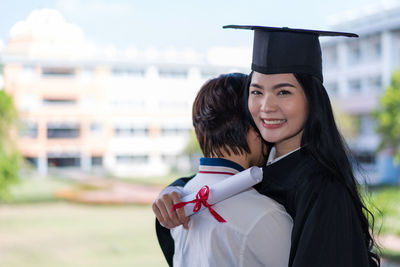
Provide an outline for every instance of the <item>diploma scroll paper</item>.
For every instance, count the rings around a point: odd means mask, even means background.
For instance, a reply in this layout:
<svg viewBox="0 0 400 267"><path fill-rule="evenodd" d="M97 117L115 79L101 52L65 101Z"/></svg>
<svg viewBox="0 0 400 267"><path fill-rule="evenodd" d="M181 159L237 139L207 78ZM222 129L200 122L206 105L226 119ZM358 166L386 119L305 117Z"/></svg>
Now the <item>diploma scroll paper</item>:
<svg viewBox="0 0 400 267"><path fill-rule="evenodd" d="M262 181L262 169L258 167L251 167L228 178L224 180L217 183L211 185L207 185L210 190L209 197L207 201L210 205L220 202L249 188L258 183ZM186 216L190 216L194 213L193 211L194 203L190 203L184 206ZM183 202L195 200L197 192L195 192L185 196L180 200ZM202 206L200 210L202 210L206 207Z"/></svg>

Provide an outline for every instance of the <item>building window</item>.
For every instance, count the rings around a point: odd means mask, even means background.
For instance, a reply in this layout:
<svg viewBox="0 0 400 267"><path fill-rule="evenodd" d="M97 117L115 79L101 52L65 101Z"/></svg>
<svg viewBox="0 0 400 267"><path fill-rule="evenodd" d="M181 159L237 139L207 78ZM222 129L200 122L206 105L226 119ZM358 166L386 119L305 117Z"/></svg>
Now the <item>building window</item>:
<svg viewBox="0 0 400 267"><path fill-rule="evenodd" d="M358 163L363 164L375 164L376 160L374 152L368 151L357 151L353 152L353 153Z"/></svg>
<svg viewBox="0 0 400 267"><path fill-rule="evenodd" d="M378 35L374 35L369 37L365 39L367 51L366 56L368 60L375 61L379 60L381 58L382 50L381 37L379 33Z"/></svg>
<svg viewBox="0 0 400 267"><path fill-rule="evenodd" d="M24 137L37 138L38 134L38 126L36 122L23 122L21 127L20 130L20 136Z"/></svg>
<svg viewBox="0 0 400 267"><path fill-rule="evenodd" d="M149 131L149 129L148 128L144 128L126 127L118 127L118 126L114 128L115 136L120 137L140 136L147 136Z"/></svg>
<svg viewBox="0 0 400 267"><path fill-rule="evenodd" d="M328 94L333 95L337 95L339 91L338 86L339 85L335 82L330 82L332 83L328 83L325 85L326 91L327 89Z"/></svg>
<svg viewBox="0 0 400 267"><path fill-rule="evenodd" d="M103 124L99 123L92 122L90 125L90 131L92 135L101 135L102 133L102 125Z"/></svg>
<svg viewBox="0 0 400 267"><path fill-rule="evenodd" d="M363 136L371 136L375 134L375 132L376 122L368 115L361 115L360 118L360 135Z"/></svg>
<svg viewBox="0 0 400 267"><path fill-rule="evenodd" d="M214 78L218 76L218 73L213 71L202 70L201 73L201 78L204 79L209 79Z"/></svg>
<svg viewBox="0 0 400 267"><path fill-rule="evenodd" d="M361 62L362 57L360 43L356 41L356 42L349 43L348 50L348 64L351 65L357 64Z"/></svg>
<svg viewBox="0 0 400 267"><path fill-rule="evenodd" d="M94 70L92 67L84 67L81 71L81 75L85 77L89 77L93 74Z"/></svg>
<svg viewBox="0 0 400 267"><path fill-rule="evenodd" d="M338 57L337 46L335 45L331 45L323 47L323 54L322 52L324 66L329 67L334 67L338 65Z"/></svg>
<svg viewBox="0 0 400 267"><path fill-rule="evenodd" d="M374 92L378 92L382 91L383 87L382 83L382 79L381 76L377 76L373 77L369 77L367 80L368 86L368 90Z"/></svg>
<svg viewBox="0 0 400 267"><path fill-rule="evenodd" d="M77 101L74 99L60 99L44 98L42 102L45 105L75 105Z"/></svg>
<svg viewBox="0 0 400 267"><path fill-rule="evenodd" d="M162 128L161 130L161 134L164 136L177 136L186 134L190 131L188 129L180 128Z"/></svg>
<svg viewBox="0 0 400 267"><path fill-rule="evenodd" d="M48 162L48 166L51 167L56 167L60 168L67 167L80 167L81 165L81 161L80 154L78 153L56 153L50 152L47 154Z"/></svg>
<svg viewBox="0 0 400 267"><path fill-rule="evenodd" d="M42 76L45 77L71 77L75 75L75 71L73 68L55 67L43 67L42 72Z"/></svg>
<svg viewBox="0 0 400 267"><path fill-rule="evenodd" d="M380 58L382 50L381 43L382 42L378 41L373 44L373 49L371 50L375 53L372 53L377 57L375 58Z"/></svg>
<svg viewBox="0 0 400 267"><path fill-rule="evenodd" d="M48 123L47 126L47 137L48 139L52 139L67 138L67 139L74 138L78 138L80 134L80 126L79 124L75 124L61 123L60 124L54 123Z"/></svg>
<svg viewBox="0 0 400 267"><path fill-rule="evenodd" d="M145 74L145 70L143 69L125 68L113 68L113 70L112 71L114 76L123 77L130 77L128 76L137 77L143 77Z"/></svg>
<svg viewBox="0 0 400 267"><path fill-rule="evenodd" d="M91 159L92 166L103 166L103 157L101 156L92 156Z"/></svg>
<svg viewBox="0 0 400 267"><path fill-rule="evenodd" d="M188 71L186 70L176 70L160 69L159 72L159 76L162 78L182 79L186 79L188 75Z"/></svg>
<svg viewBox="0 0 400 267"><path fill-rule="evenodd" d="M29 76L33 76L35 72L35 68L34 65L25 65L24 64L23 69L22 71L23 75Z"/></svg>
<svg viewBox="0 0 400 267"><path fill-rule="evenodd" d="M148 163L148 159L149 160L147 155L116 155L116 162L119 164L144 164Z"/></svg>
<svg viewBox="0 0 400 267"><path fill-rule="evenodd" d="M350 92L354 93L361 92L361 81L358 79L353 79L355 80L351 80L348 82L349 90Z"/></svg>
<svg viewBox="0 0 400 267"><path fill-rule="evenodd" d="M176 155L172 155L162 154L162 160L166 163L172 165L176 163L177 161L177 157Z"/></svg>
<svg viewBox="0 0 400 267"><path fill-rule="evenodd" d="M27 162L32 166L36 168L37 168L38 164L38 160L37 157L24 157L25 161Z"/></svg>

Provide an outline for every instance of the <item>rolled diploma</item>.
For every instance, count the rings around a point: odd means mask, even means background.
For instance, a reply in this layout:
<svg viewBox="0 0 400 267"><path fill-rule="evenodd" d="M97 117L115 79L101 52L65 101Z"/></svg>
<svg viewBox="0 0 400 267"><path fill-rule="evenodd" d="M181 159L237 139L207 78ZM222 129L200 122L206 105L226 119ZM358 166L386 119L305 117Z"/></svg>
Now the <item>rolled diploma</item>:
<svg viewBox="0 0 400 267"><path fill-rule="evenodd" d="M217 203L237 194L246 190L256 184L262 181L262 168L256 167L250 167L250 168L236 174L232 176L217 183L210 185L206 185L210 188L209 196L207 202L211 205ZM188 203L184 208L186 216L190 216L194 213L193 211L194 203ZM183 202L194 200L196 197L197 191L185 196L180 200ZM201 211L205 208L202 204Z"/></svg>

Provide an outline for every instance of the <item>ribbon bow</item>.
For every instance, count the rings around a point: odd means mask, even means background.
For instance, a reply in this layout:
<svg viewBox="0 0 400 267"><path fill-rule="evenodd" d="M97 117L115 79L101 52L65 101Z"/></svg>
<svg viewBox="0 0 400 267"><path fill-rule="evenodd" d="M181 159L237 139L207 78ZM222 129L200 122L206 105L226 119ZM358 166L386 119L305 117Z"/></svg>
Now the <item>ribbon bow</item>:
<svg viewBox="0 0 400 267"><path fill-rule="evenodd" d="M207 201L209 196L209 191L210 193L209 187L205 184L198 192L195 199L191 201L183 202L178 203L173 205L172 210L173 211L186 205L190 203L195 203L195 205L193 209L194 214L195 213L199 211L202 205L203 205L208 208L208 209L215 219L219 222L226 222L211 206Z"/></svg>

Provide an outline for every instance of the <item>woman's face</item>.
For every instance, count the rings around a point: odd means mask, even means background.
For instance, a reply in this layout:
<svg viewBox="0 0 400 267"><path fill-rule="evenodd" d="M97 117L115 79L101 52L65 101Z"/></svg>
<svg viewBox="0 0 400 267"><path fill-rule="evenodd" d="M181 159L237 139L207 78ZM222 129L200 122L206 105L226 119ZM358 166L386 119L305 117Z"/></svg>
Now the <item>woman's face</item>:
<svg viewBox="0 0 400 267"><path fill-rule="evenodd" d="M307 117L307 100L303 89L293 74L262 74L257 72L253 72L249 92L248 106L251 114L264 140L275 144L278 153L281 151L286 153L300 146L304 124Z"/></svg>

